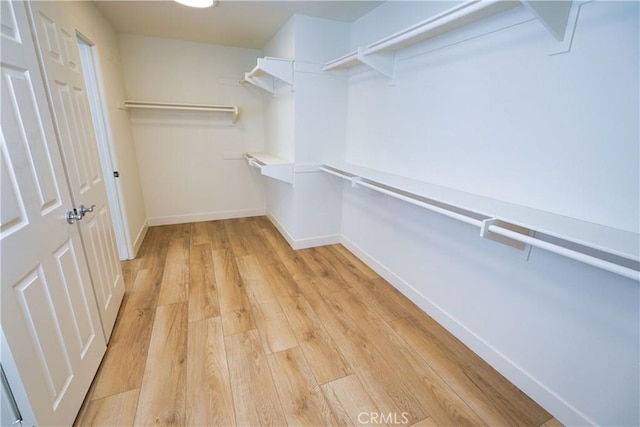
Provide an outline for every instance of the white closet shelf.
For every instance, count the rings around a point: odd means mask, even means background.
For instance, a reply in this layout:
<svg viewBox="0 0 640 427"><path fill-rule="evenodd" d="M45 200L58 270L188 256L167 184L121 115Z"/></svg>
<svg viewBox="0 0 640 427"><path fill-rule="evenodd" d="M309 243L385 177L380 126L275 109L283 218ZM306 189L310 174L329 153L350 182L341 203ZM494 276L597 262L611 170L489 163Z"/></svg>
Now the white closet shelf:
<svg viewBox="0 0 640 427"><path fill-rule="evenodd" d="M294 163L290 161L282 159L268 153L258 152L248 152L243 155L249 166L259 169L262 175L278 180L291 184L294 182Z"/></svg>
<svg viewBox="0 0 640 427"><path fill-rule="evenodd" d="M121 109L147 109L170 110L198 111L209 112L215 112L230 113L232 123L236 124L239 114L239 110L237 106L221 105L193 104L173 103L146 101L141 101L125 100L122 104Z"/></svg>
<svg viewBox="0 0 640 427"><path fill-rule="evenodd" d="M640 280L640 272L637 268L640 261L640 234L494 199L433 184L346 163L323 164L319 170L351 182L354 187L362 186L481 228L481 236L494 239L497 234L519 242L544 249L606 270L634 280ZM515 226L553 237L552 242L513 231ZM610 256L600 256L589 251L579 251L575 244ZM610 261L612 257L620 258L619 262Z"/></svg>
<svg viewBox="0 0 640 427"><path fill-rule="evenodd" d="M378 60L371 60L375 55L388 54L398 50L429 39L522 4L537 18L558 41L563 41L567 26L572 5L572 0L545 1L541 0L472 0L453 7L443 12L359 49L326 63L323 68L324 71L351 67L363 63L377 69ZM388 67L395 67L395 59L389 56L383 59L386 64L381 72L387 76L394 74L388 72Z"/></svg>
<svg viewBox="0 0 640 427"><path fill-rule="evenodd" d="M244 79L240 81L240 84L249 83L269 92L275 95L275 84L277 80L293 86L293 60L271 57L257 58L257 65L250 71L245 73Z"/></svg>

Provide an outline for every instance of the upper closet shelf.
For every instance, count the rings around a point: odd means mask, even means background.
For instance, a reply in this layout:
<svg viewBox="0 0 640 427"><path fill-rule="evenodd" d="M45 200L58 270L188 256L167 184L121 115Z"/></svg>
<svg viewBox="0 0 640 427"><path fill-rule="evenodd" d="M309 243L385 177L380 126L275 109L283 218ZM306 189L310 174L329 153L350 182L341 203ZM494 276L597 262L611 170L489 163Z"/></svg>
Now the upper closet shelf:
<svg viewBox="0 0 640 427"><path fill-rule="evenodd" d="M171 103L144 101L139 101L125 100L120 109L148 109L171 110L197 111L231 113L231 122L235 124L237 122L239 114L239 110L237 106L219 105L191 104Z"/></svg>
<svg viewBox="0 0 640 427"><path fill-rule="evenodd" d="M331 165L323 165L320 170L351 182L354 187L361 186L450 217L480 228L482 237L500 241L505 238L527 245L535 246L609 271L634 280L640 280L640 238L639 234L490 198L349 164L332 163ZM535 236L531 232L543 234Z"/></svg>
<svg viewBox="0 0 640 427"><path fill-rule="evenodd" d="M258 58L256 67L250 71L245 73L245 77L240 83L250 83L275 95L275 87L276 79L293 86L293 61L285 59L268 57Z"/></svg>
<svg viewBox="0 0 640 427"><path fill-rule="evenodd" d="M429 39L522 4L543 24L556 40L560 41L564 39L572 6L572 0L547 1L543 0L523 0L519 1L501 0L472 0L453 7L441 13L341 57L326 63L323 68L324 71L352 67L360 63L364 63L386 75L392 78L395 61L392 52Z"/></svg>
<svg viewBox="0 0 640 427"><path fill-rule="evenodd" d="M257 152L253 152L249 153L245 153L244 156L249 166L254 167L259 169L262 175L278 180L291 184L294 182L294 163L277 157L267 153Z"/></svg>

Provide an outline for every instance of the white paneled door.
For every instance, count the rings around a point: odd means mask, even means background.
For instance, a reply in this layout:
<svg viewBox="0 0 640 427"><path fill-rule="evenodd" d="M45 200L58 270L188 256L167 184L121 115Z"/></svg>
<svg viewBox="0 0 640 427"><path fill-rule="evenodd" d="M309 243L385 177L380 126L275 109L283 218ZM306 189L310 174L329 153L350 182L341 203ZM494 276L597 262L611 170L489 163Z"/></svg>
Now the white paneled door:
<svg viewBox="0 0 640 427"><path fill-rule="evenodd" d="M110 337L125 290L107 197L106 189L90 110L90 106L81 66L77 34L74 26L60 11L58 2L43 1L29 3L37 45L43 63L62 149L73 200L79 210L81 205L90 209L94 205L93 212L87 212L79 224L106 339Z"/></svg>
<svg viewBox="0 0 640 427"><path fill-rule="evenodd" d="M62 157L59 149L33 42L29 30L25 7L22 2L1 1L1 88L0 178L1 190L0 222L1 278L1 324L34 413L40 425L71 425L80 407L106 349L106 345L78 226L66 222L65 213L74 208L65 177Z"/></svg>

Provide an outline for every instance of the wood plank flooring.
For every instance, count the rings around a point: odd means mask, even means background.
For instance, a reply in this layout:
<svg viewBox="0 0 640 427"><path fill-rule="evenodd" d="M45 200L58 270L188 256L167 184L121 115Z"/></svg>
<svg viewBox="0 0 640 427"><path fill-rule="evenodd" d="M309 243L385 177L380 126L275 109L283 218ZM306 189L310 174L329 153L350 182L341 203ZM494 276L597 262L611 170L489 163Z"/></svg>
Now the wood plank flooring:
<svg viewBox="0 0 640 427"><path fill-rule="evenodd" d="M79 426L144 426L311 425L427 425L556 426L561 424L343 247L338 245L293 251L265 216L150 228L137 259L123 263L127 291L109 347L75 424Z"/></svg>

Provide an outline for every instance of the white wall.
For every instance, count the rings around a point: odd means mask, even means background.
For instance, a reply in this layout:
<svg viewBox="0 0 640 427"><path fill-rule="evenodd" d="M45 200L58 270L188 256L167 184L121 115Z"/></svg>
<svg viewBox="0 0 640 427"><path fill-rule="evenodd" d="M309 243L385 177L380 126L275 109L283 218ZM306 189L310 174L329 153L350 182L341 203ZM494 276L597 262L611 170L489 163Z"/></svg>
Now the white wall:
<svg viewBox="0 0 640 427"><path fill-rule="evenodd" d="M536 20L421 55L442 41L434 40L400 53L395 87L374 71L356 70L350 79L346 151L346 161L631 231L638 231L640 185L638 120L639 36L638 2L596 2L583 5L571 53L547 56L553 40ZM344 185L342 231L345 243L424 309L563 422L570 424L633 425L640 424L640 296L638 283L534 248L527 262L515 249L479 238L478 229L389 198ZM410 8L415 7L415 23L427 17L419 13L424 5L388 2L352 25L352 39L364 45L381 37L378 30L396 17L405 19ZM519 19L524 8L491 19L500 26ZM473 37L486 24L456 32Z"/></svg>
<svg viewBox="0 0 640 427"><path fill-rule="evenodd" d="M146 230L146 214L143 199L136 150L133 140L128 114L118 108L119 103L125 98L125 87L123 77L123 68L121 63L117 35L111 26L93 4L89 2L74 2L56 2L57 6L70 18L82 35L95 44L98 56L97 65L105 107L104 112L107 117L108 134L110 134L115 153L113 169L120 171L120 177L117 183L122 194L127 229L131 242L135 246L140 244Z"/></svg>
<svg viewBox="0 0 640 427"><path fill-rule="evenodd" d="M638 101L639 50L637 2L622 2L616 7L596 3L583 6L571 53L548 57L551 38L539 22L533 21L425 55L398 61L398 85L392 86L373 72L363 73L352 80L349 102L349 138L347 160L391 172L482 195L635 232L639 231L640 207Z"/></svg>
<svg viewBox="0 0 640 427"><path fill-rule="evenodd" d="M283 159L295 161L294 122L294 94L292 86L280 81L275 80L276 95L271 95L260 89L248 86L252 90L263 95L265 100L265 121L264 125L265 137L265 151ZM262 50L264 56L290 60L295 60L295 21L292 17L286 22L265 46Z"/></svg>
<svg viewBox="0 0 640 427"><path fill-rule="evenodd" d="M351 50L353 50L379 40L406 28L423 20L464 2L455 0L441 0L415 1L395 0L385 2L361 18L352 23L350 40Z"/></svg>
<svg viewBox="0 0 640 427"><path fill-rule="evenodd" d="M264 143L263 95L239 85L244 72L254 67L260 51L149 37L123 34L118 37L125 77L127 99L181 103L239 105L240 119L236 125L231 125L229 114L217 113L136 110L129 112L137 151L146 210L150 225L179 223L263 214L265 210L264 190L261 182L252 178L253 173L239 155L248 151L262 151Z"/></svg>
<svg viewBox="0 0 640 427"><path fill-rule="evenodd" d="M295 124L295 100L293 87L282 82L276 82L276 95L265 95L265 121L264 126L265 140L264 151L281 158L295 162L295 142L294 138ZM291 184L263 177L259 178L265 182L267 215L291 245L295 239L293 235L295 224L294 200L295 194ZM295 60L295 18L290 18L264 47L263 52L264 56ZM262 89L253 89L260 92Z"/></svg>
<svg viewBox="0 0 640 427"><path fill-rule="evenodd" d="M296 25L296 113L295 144L296 161L302 163L321 163L337 156L342 157L346 130L347 110L347 81L341 76L321 71L321 65L345 53L348 48L349 25L344 23L298 15L295 19Z"/></svg>
<svg viewBox="0 0 640 427"><path fill-rule="evenodd" d="M271 180L267 180L267 214L294 248L299 248L337 242L340 225L340 197L331 186L330 180L316 169L312 169L330 157L342 156L346 121L346 80L321 71L321 65L348 48L349 27L346 23L295 15L278 32L264 48L264 55L295 60L294 85L278 84L276 95L267 98L265 112L265 149L272 154L295 162L297 168L302 167L306 170L295 173L294 186Z"/></svg>

